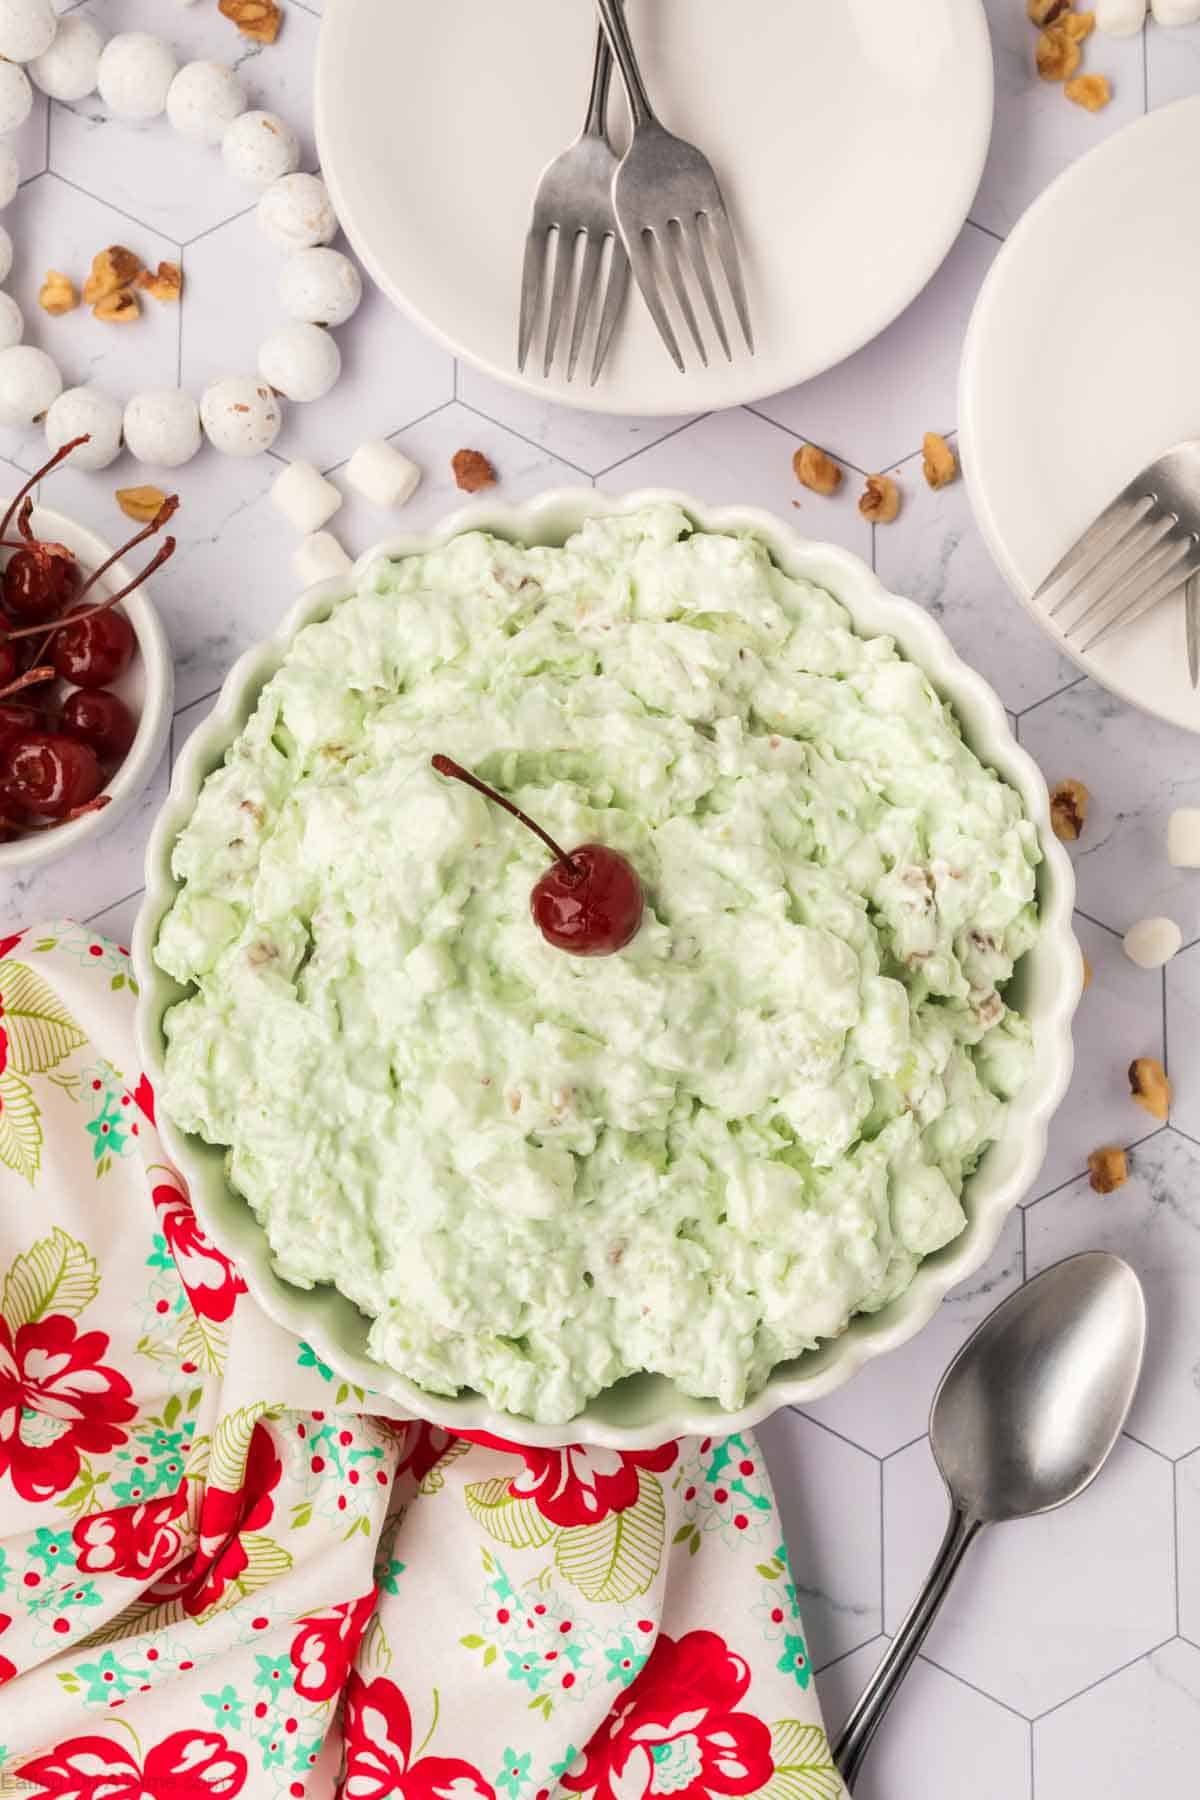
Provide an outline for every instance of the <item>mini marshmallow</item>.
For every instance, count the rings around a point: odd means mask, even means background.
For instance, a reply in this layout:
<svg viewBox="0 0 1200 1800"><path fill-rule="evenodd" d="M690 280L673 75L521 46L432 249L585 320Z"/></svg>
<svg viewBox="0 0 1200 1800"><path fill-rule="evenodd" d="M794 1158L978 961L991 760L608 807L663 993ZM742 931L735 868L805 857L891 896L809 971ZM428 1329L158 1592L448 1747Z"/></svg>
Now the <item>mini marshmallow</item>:
<svg viewBox="0 0 1200 1800"><path fill-rule="evenodd" d="M261 344L258 355L258 370L264 380L290 400L305 403L320 399L336 384L341 370L341 357L336 342L329 333L312 324L292 322L277 329Z"/></svg>
<svg viewBox="0 0 1200 1800"><path fill-rule="evenodd" d="M1123 946L1130 959L1141 968L1149 970L1160 967L1176 956L1182 945L1182 933L1176 922L1164 917L1152 917L1140 921L1131 927L1124 936Z"/></svg>
<svg viewBox="0 0 1200 1800"><path fill-rule="evenodd" d="M337 233L338 223L325 183L317 176L301 172L295 172L281 177L266 189L258 204L256 221L266 236L284 250L299 250L329 243Z"/></svg>
<svg viewBox="0 0 1200 1800"><path fill-rule="evenodd" d="M353 567L352 560L335 537L330 532L320 531L305 538L297 547L293 554L293 568L298 579L306 588L345 573Z"/></svg>
<svg viewBox="0 0 1200 1800"><path fill-rule="evenodd" d="M0 225L0 282L6 280L11 270L13 259L13 247L11 237L7 231Z"/></svg>
<svg viewBox="0 0 1200 1800"><path fill-rule="evenodd" d="M15 196L19 185L19 166L15 152L8 141L0 139L0 209L7 207Z"/></svg>
<svg viewBox="0 0 1200 1800"><path fill-rule="evenodd" d="M83 99L96 90L99 61L106 39L91 20L75 12L61 18L53 41L47 50L28 64L28 74L35 85L50 98L69 103Z"/></svg>
<svg viewBox="0 0 1200 1800"><path fill-rule="evenodd" d="M224 454L240 457L253 455L271 448L282 425L282 411L277 396L266 382L249 377L227 377L210 385L201 397L200 414L205 434L217 450Z"/></svg>
<svg viewBox="0 0 1200 1800"><path fill-rule="evenodd" d="M228 128L246 109L246 94L242 84L233 70L219 63L208 61L195 61L182 67L172 82L167 96L166 110L169 123L182 137L211 146L220 145Z"/></svg>
<svg viewBox="0 0 1200 1800"><path fill-rule="evenodd" d="M376 506L386 509L399 509L410 499L421 481L421 471L417 466L384 439L366 441L355 451L346 467L346 479L353 488Z"/></svg>
<svg viewBox="0 0 1200 1800"><path fill-rule="evenodd" d="M259 110L253 110L242 114L227 127L222 140L222 154L228 173L248 185L265 189L273 182L297 169L300 161L299 140L289 126L275 114Z"/></svg>
<svg viewBox="0 0 1200 1800"><path fill-rule="evenodd" d="M1154 19L1160 24L1167 27L1183 26L1200 20L1200 0L1151 0Z"/></svg>
<svg viewBox="0 0 1200 1800"><path fill-rule="evenodd" d="M100 55L97 71L97 85L102 99L115 116L134 121L145 121L159 116L165 109L168 93L178 69L175 53L165 41L148 33L135 31L118 34L109 40Z"/></svg>
<svg viewBox="0 0 1200 1800"><path fill-rule="evenodd" d="M1170 864L1175 867L1188 868L1200 868L1200 808L1177 808L1169 816L1167 831L1167 853Z"/></svg>
<svg viewBox="0 0 1200 1800"><path fill-rule="evenodd" d="M46 415L45 430L48 449L53 453L73 439L88 433L90 441L82 445L73 453L72 466L90 472L104 469L116 459L122 444L123 418L120 403L94 387L82 386L66 390L53 402Z"/></svg>
<svg viewBox="0 0 1200 1800"><path fill-rule="evenodd" d="M26 426L45 415L62 390L63 385L61 373L52 358L39 348L19 344L0 351L0 423L16 426Z"/></svg>
<svg viewBox="0 0 1200 1800"><path fill-rule="evenodd" d="M348 257L335 250L320 247L301 250L286 261L281 272L278 291L283 309L291 318L331 328L345 323L357 310L362 298L362 280L357 267Z"/></svg>
<svg viewBox="0 0 1200 1800"><path fill-rule="evenodd" d="M18 304L8 293L0 293L0 351L21 343L24 333L24 317Z"/></svg>
<svg viewBox="0 0 1200 1800"><path fill-rule="evenodd" d="M14 63L24 63L43 54L53 42L59 23L50 0L0 0L0 56Z"/></svg>
<svg viewBox="0 0 1200 1800"><path fill-rule="evenodd" d="M303 535L317 533L339 509L343 503L343 496L335 486L321 475L314 465L305 461L296 461L287 466L276 479L270 492L275 505L293 527Z"/></svg>
<svg viewBox="0 0 1200 1800"><path fill-rule="evenodd" d="M16 63L0 60L0 134L7 134L20 128L31 112L33 103L33 90L25 70Z"/></svg>
<svg viewBox="0 0 1200 1800"><path fill-rule="evenodd" d="M1140 31L1145 21L1148 0L1092 0L1098 30L1114 36L1131 36Z"/></svg>
<svg viewBox="0 0 1200 1800"><path fill-rule="evenodd" d="M191 396L179 388L164 388L138 392L126 404L123 426L127 448L139 462L166 469L179 467L191 460L200 448L202 438L198 408Z"/></svg>

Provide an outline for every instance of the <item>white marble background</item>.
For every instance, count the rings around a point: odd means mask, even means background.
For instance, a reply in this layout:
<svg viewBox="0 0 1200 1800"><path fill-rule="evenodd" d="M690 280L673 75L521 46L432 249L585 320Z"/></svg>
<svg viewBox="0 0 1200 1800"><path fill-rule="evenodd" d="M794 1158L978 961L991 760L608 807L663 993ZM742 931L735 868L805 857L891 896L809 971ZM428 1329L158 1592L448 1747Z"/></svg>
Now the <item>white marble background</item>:
<svg viewBox="0 0 1200 1800"><path fill-rule="evenodd" d="M404 524L431 522L456 502L448 457L465 444L492 458L506 499L569 482L616 492L665 482L714 502L752 501L868 557L888 585L930 607L965 656L993 681L1050 781L1076 775L1093 793L1093 814L1078 850L1079 932L1095 973L1079 1019L1077 1073L1036 1188L1011 1220L995 1256L915 1342L808 1412L780 1415L764 1431L797 1566L813 1662L832 1730L860 1688L911 1598L943 1529L944 1503L924 1432L930 1396L946 1360L983 1315L1026 1276L1080 1247L1109 1246L1128 1256L1145 1281L1153 1319L1148 1369L1127 1433L1104 1476L1080 1502L1052 1518L995 1529L968 1564L864 1770L861 1800L1126 1800L1133 1795L1194 1795L1200 1758L1200 947L1200 876L1167 867L1164 822L1174 804L1200 804L1200 741L1133 713L1066 664L1005 591L973 526L962 484L930 494L916 454L925 429L954 433L956 370L967 314L1001 241L1027 204L1074 157L1145 110L1200 90L1200 27L1093 45L1088 64L1111 75L1115 99L1104 114L1088 117L1035 79L1023 0L989 0L999 90L993 149L969 225L925 293L878 342L819 380L752 408L687 421L599 418L537 402L455 363L373 294L341 337L346 375L326 402L292 410L276 456L246 465L205 453L179 476L181 553L156 591L176 649L179 691L171 754L204 715L231 660L270 629L291 598L289 530L265 497L283 458L304 454L333 475L365 435L387 434L426 471ZM151 380L188 382L246 367L271 320L278 259L218 163L157 126L139 132L105 120L96 101L38 109L20 137L24 185L5 217L17 249L11 286L30 320L30 337L54 352L72 381L91 380L122 396ZM107 28L167 29L183 54L236 58L253 95L304 128L321 0L285 0L287 27L273 49L243 48L211 3L183 9L157 0L83 0ZM165 762L137 810L101 846L8 885L0 895L0 929L67 910L126 941L138 903L144 838L169 776ZM145 322L129 330L39 314L35 294L47 266L84 271L93 252L113 240L183 261L188 292L181 310L148 307ZM906 494L900 521L872 532L858 517L852 491L832 503L799 492L789 467L802 437L826 445L851 471L893 469ZM111 492L138 474L126 460L102 476L59 475L51 501L111 537L121 531ZM1163 975L1137 971L1121 953L1120 932L1157 909L1177 917L1189 946ZM1166 1058L1176 1094L1171 1124L1159 1130L1126 1096L1124 1067L1142 1053ZM1083 1173L1089 1149L1116 1140L1130 1147L1130 1184L1108 1199L1092 1194ZM334 526L356 553L387 532L393 522L352 498ZM27 471L39 461L40 441L3 431L0 454Z"/></svg>

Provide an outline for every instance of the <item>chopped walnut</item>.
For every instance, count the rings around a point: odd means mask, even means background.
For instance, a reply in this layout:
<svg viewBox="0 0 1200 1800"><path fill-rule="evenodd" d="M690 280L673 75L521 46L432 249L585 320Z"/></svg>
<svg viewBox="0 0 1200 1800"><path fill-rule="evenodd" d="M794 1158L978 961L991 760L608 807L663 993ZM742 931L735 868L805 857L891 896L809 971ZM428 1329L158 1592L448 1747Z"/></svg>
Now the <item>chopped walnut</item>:
<svg viewBox="0 0 1200 1800"><path fill-rule="evenodd" d="M931 489L937 490L953 482L958 475L958 463L953 450L938 433L926 432L923 439L923 474Z"/></svg>
<svg viewBox="0 0 1200 1800"><path fill-rule="evenodd" d="M120 508L127 517L139 523L150 523L156 516L168 497L162 490L151 484L116 490L115 497Z"/></svg>
<svg viewBox="0 0 1200 1800"><path fill-rule="evenodd" d="M1052 828L1056 836L1063 841L1076 841L1082 833L1087 817L1090 798L1089 791L1083 783L1073 779L1068 779L1057 784L1050 797L1050 809Z"/></svg>
<svg viewBox="0 0 1200 1800"><path fill-rule="evenodd" d="M1081 42L1088 38L1094 30L1096 21L1094 12L1089 11L1078 13L1068 10L1060 17L1059 26L1070 38L1077 42Z"/></svg>
<svg viewBox="0 0 1200 1800"><path fill-rule="evenodd" d="M1171 1087L1167 1076L1160 1062L1153 1058L1143 1057L1134 1060L1129 1066L1128 1075L1132 1097L1153 1117L1164 1122L1168 1116L1171 1098Z"/></svg>
<svg viewBox="0 0 1200 1800"><path fill-rule="evenodd" d="M1082 954L1082 991L1085 993L1090 986L1093 978L1093 972L1091 963L1086 954Z"/></svg>
<svg viewBox="0 0 1200 1800"><path fill-rule="evenodd" d="M60 271L50 269L38 293L39 306L51 316L60 316L76 308L79 304L79 295L69 277Z"/></svg>
<svg viewBox="0 0 1200 1800"><path fill-rule="evenodd" d="M1072 0L1027 0L1027 10L1030 20L1039 27L1044 27L1052 24L1071 9Z"/></svg>
<svg viewBox="0 0 1200 1800"><path fill-rule="evenodd" d="M112 245L98 253L93 259L90 273L83 287L83 302L90 306L128 286L135 280L142 268L140 260L128 249L119 245Z"/></svg>
<svg viewBox="0 0 1200 1800"><path fill-rule="evenodd" d="M143 268L137 277L136 286L151 295L155 300L166 303L176 302L180 298L183 280L181 267L177 264L161 260L155 273Z"/></svg>
<svg viewBox="0 0 1200 1800"><path fill-rule="evenodd" d="M1111 98L1111 86L1103 74L1084 74L1076 77L1066 83L1064 91L1069 100L1090 112L1097 112L1107 105Z"/></svg>
<svg viewBox="0 0 1200 1800"><path fill-rule="evenodd" d="M258 42L268 44L274 43L279 34L282 22L282 12L275 0L219 0L219 11L236 25L241 34Z"/></svg>
<svg viewBox="0 0 1200 1800"><path fill-rule="evenodd" d="M806 444L795 452L793 458L793 470L799 482L807 488L820 495L829 496L836 492L842 480L842 471L839 465L823 451L811 444Z"/></svg>
<svg viewBox="0 0 1200 1800"><path fill-rule="evenodd" d="M136 321L140 316L140 307L134 291L128 289L124 289L105 296L93 306L92 311L95 318L104 322L122 323Z"/></svg>
<svg viewBox="0 0 1200 1800"><path fill-rule="evenodd" d="M1090 1185L1095 1192L1105 1194L1113 1192L1125 1183L1128 1174L1125 1152L1117 1146L1108 1146L1095 1151L1088 1156Z"/></svg>
<svg viewBox="0 0 1200 1800"><path fill-rule="evenodd" d="M459 489L468 493L474 493L496 484L497 478L493 465L482 452L472 449L459 449L451 459L453 473Z"/></svg>
<svg viewBox="0 0 1200 1800"><path fill-rule="evenodd" d="M1080 63L1081 55L1079 44L1058 24L1040 33L1036 48L1036 64L1038 73L1043 80L1050 82L1062 82L1073 76Z"/></svg>
<svg viewBox="0 0 1200 1800"><path fill-rule="evenodd" d="M891 477L884 475L871 475L866 478L865 490L858 503L859 510L863 517L875 524L885 524L895 521L900 507L900 493L897 484Z"/></svg>

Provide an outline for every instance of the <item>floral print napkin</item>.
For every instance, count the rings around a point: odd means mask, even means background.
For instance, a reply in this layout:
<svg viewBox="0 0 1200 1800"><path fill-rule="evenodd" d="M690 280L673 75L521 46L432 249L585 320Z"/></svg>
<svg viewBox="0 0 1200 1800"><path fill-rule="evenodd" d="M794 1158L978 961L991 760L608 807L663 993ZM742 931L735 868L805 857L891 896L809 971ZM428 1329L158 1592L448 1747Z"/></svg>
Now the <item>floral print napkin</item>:
<svg viewBox="0 0 1200 1800"><path fill-rule="evenodd" d="M198 1228L179 1175L165 1162L132 1034L135 983L126 951L74 924L58 923L0 940L0 1788L84 1800L321 1800L335 1792L349 1800L638 1800L657 1794L680 1800L845 1800L818 1711L795 1591L769 1480L753 1437L683 1441L645 1452L531 1450L404 1420L387 1400L350 1386L255 1306L234 1269Z"/></svg>

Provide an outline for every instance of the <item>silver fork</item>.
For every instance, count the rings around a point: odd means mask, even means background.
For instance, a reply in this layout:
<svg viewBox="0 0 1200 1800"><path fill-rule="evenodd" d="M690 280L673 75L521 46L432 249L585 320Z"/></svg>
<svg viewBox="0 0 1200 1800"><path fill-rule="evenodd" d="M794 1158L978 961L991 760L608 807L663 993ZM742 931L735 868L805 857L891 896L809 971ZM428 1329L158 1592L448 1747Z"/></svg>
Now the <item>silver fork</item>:
<svg viewBox="0 0 1200 1800"><path fill-rule="evenodd" d="M608 351L628 285L629 263L616 227L611 184L619 161L608 139L606 118L612 63L606 36L598 29L591 90L584 127L578 139L548 165L539 182L526 241L522 276L518 344L518 368L523 371L537 324L544 273L552 254L553 264L543 357L543 375L549 375L564 319L579 236L584 240L582 265L576 289L567 363L567 380L573 379L599 277L605 244L612 244L607 286L592 357L589 383L594 386Z"/></svg>
<svg viewBox="0 0 1200 1800"><path fill-rule="evenodd" d="M706 235L714 242L748 350L753 354L753 337L737 249L719 184L709 160L694 146L667 131L655 115L647 95L619 0L596 0L627 94L634 127L631 144L617 171L612 190L616 216L638 285L656 326L679 371L685 365L662 294L656 265L661 263L703 365L709 361L685 279L680 251L685 249L723 351L730 361L732 354L705 247Z"/></svg>
<svg viewBox="0 0 1200 1800"><path fill-rule="evenodd" d="M1200 683L1200 440L1188 440L1152 462L1121 490L1058 562L1034 595L1060 623L1065 638L1083 653L1185 587L1188 662L1193 688Z"/></svg>

